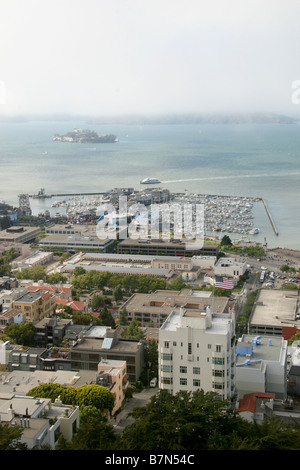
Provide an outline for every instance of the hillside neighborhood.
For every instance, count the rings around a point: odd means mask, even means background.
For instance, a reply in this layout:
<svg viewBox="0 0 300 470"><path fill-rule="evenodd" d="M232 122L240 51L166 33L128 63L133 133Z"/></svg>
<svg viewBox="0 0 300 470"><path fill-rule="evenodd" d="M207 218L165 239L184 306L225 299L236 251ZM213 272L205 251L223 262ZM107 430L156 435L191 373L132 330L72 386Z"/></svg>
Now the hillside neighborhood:
<svg viewBox="0 0 300 470"><path fill-rule="evenodd" d="M108 436L129 436L134 422L142 419L135 409L146 410L164 397L194 396L204 392L206 401L211 394L220 402L229 404L234 416L248 423L263 424L269 417L280 418L289 427L300 420L299 344L298 333L300 328L299 273L300 260L297 253L285 253L259 246L233 245L228 237L221 240L206 239L202 249L193 253L179 254L158 251L153 241L153 255L140 244L138 254L133 241L122 251L122 242L110 247L104 242L101 249L89 250L83 246L69 246L71 240L78 241L76 234L83 226L53 222L44 226L16 225L0 231L0 265L2 269L0 281L0 365L1 369L0 394L0 424L19 431L19 444L29 449L57 449L80 438L80 428L87 423L87 407L95 407ZM84 229L93 232L95 226L91 225Z"/></svg>

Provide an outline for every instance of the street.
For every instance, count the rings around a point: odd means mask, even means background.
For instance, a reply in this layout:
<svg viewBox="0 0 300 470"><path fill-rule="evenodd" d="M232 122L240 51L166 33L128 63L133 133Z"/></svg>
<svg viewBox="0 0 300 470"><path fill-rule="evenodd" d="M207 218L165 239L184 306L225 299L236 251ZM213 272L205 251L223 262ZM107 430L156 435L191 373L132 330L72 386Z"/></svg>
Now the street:
<svg viewBox="0 0 300 470"><path fill-rule="evenodd" d="M116 420L113 417L110 421L110 423L114 428L117 433L122 433L125 427L130 424L134 422L134 420L132 417L128 417L128 414L136 407L142 407L148 404L152 396L153 396L159 392L158 386L154 388L150 388L144 389L139 393L134 393L133 397L129 401L125 406L123 410L117 415Z"/></svg>

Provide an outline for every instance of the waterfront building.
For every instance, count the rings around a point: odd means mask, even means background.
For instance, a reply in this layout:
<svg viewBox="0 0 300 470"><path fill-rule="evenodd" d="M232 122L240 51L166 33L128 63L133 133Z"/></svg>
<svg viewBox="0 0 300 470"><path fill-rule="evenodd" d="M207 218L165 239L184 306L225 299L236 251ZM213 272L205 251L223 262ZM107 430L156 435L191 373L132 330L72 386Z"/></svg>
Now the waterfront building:
<svg viewBox="0 0 300 470"><path fill-rule="evenodd" d="M114 240L108 237L103 239L97 236L96 229L96 225L79 225L75 227L72 225L55 225L46 228L45 233L47 235L39 240L39 246L42 248L51 250L51 246L57 249L61 249L75 252L88 250L101 251L105 252L114 241Z"/></svg>
<svg viewBox="0 0 300 470"><path fill-rule="evenodd" d="M121 241L117 247L117 252L125 254L146 254L154 256L160 255L173 256L192 256L197 254L207 256L217 256L219 251L219 245L207 243L203 244L202 249L196 246L192 248L192 244L188 244L181 240L175 240L175 239L168 241L149 239L145 240L139 239L138 240L129 238Z"/></svg>
<svg viewBox="0 0 300 470"><path fill-rule="evenodd" d="M159 389L165 389L174 394L182 390L192 392L201 389L205 392L216 392L220 399L235 399L235 350L234 346L235 330L234 316L230 313L212 313L210 306L205 310L194 310L181 307L173 310L159 330Z"/></svg>

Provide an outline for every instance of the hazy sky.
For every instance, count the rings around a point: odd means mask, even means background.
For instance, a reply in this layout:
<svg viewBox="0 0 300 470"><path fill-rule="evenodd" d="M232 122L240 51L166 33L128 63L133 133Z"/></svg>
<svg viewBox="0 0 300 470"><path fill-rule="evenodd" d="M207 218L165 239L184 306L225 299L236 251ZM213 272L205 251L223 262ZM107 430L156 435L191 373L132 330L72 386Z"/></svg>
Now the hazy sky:
<svg viewBox="0 0 300 470"><path fill-rule="evenodd" d="M298 114L300 106L291 102L292 82L300 79L300 0L66 0L0 0L0 114L46 113L104 114L205 112L232 111L267 111Z"/></svg>

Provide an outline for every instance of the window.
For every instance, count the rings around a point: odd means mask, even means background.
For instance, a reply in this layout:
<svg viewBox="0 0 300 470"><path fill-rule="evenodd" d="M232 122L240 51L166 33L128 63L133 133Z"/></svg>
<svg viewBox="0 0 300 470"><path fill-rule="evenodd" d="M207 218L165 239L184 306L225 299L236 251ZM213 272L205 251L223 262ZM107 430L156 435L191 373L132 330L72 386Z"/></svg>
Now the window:
<svg viewBox="0 0 300 470"><path fill-rule="evenodd" d="M200 387L200 380L198 379L193 379L193 386Z"/></svg>
<svg viewBox="0 0 300 470"><path fill-rule="evenodd" d="M180 373L187 373L187 367L185 366L180 366Z"/></svg>
<svg viewBox="0 0 300 470"><path fill-rule="evenodd" d="M173 371L173 367L169 365L162 365L161 367L161 371L164 372L171 372Z"/></svg>
<svg viewBox="0 0 300 470"><path fill-rule="evenodd" d="M200 367L193 367L193 374L200 374Z"/></svg>
<svg viewBox="0 0 300 470"><path fill-rule="evenodd" d="M187 379L185 378L180 378L180 385L187 385Z"/></svg>
<svg viewBox="0 0 300 470"><path fill-rule="evenodd" d="M213 364L218 365L224 365L224 358L213 358Z"/></svg>
<svg viewBox="0 0 300 470"><path fill-rule="evenodd" d="M221 345L216 345L216 352L221 352Z"/></svg>
<svg viewBox="0 0 300 470"><path fill-rule="evenodd" d="M213 370L212 373L213 376L218 377L224 377L224 370Z"/></svg>
<svg viewBox="0 0 300 470"><path fill-rule="evenodd" d="M220 390L224 389L224 383L220 383L216 382L214 383L213 384L213 388Z"/></svg>
<svg viewBox="0 0 300 470"><path fill-rule="evenodd" d="M175 346L175 348L177 344L175 340L173 343L173 346Z"/></svg>
<svg viewBox="0 0 300 470"><path fill-rule="evenodd" d="M162 354L162 360L166 361L164 360L168 361L172 360L172 354Z"/></svg>
<svg viewBox="0 0 300 470"><path fill-rule="evenodd" d="M173 383L173 379L171 378L163 378L162 381L163 384L170 385Z"/></svg>
<svg viewBox="0 0 300 470"><path fill-rule="evenodd" d="M211 344L206 345L208 346L208 349L211 349Z"/></svg>
<svg viewBox="0 0 300 470"><path fill-rule="evenodd" d="M188 353L189 355L192 354L192 343L188 343Z"/></svg>
<svg viewBox="0 0 300 470"><path fill-rule="evenodd" d="M165 341L164 344L164 348L167 348L168 350L169 346L169 341Z"/></svg>

